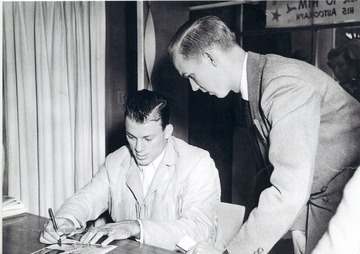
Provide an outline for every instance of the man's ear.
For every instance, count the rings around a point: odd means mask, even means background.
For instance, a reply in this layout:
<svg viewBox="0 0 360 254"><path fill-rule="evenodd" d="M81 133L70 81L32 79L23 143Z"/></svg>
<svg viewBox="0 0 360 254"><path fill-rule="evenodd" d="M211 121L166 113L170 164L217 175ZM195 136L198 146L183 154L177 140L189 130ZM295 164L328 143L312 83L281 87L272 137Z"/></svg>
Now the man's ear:
<svg viewBox="0 0 360 254"><path fill-rule="evenodd" d="M168 124L165 128L164 133L165 131L165 138L167 139L171 137L169 136L171 136L173 132L173 128L172 124Z"/></svg>
<svg viewBox="0 0 360 254"><path fill-rule="evenodd" d="M206 52L206 50L203 54L203 55L209 63L210 64L214 66L215 68L217 65L216 61L213 55L209 52Z"/></svg>

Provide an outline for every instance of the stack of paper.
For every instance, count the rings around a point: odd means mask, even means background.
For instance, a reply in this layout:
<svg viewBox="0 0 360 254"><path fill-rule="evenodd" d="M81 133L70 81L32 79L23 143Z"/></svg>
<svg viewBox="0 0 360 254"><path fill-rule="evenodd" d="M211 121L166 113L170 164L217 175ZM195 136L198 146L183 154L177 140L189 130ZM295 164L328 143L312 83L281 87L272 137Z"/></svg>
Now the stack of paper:
<svg viewBox="0 0 360 254"><path fill-rule="evenodd" d="M3 195L2 208L2 218L5 218L13 216L22 214L26 212L26 209L23 203L20 201L12 197L4 196Z"/></svg>
<svg viewBox="0 0 360 254"><path fill-rule="evenodd" d="M57 244L49 245L39 250L32 253L30 254L37 254L54 253L53 250L60 251L55 253L67 254L100 254L104 254L116 248L118 246L112 245L103 246L100 244L83 244L76 240L69 239L65 239L67 240L63 241L62 246L60 246Z"/></svg>

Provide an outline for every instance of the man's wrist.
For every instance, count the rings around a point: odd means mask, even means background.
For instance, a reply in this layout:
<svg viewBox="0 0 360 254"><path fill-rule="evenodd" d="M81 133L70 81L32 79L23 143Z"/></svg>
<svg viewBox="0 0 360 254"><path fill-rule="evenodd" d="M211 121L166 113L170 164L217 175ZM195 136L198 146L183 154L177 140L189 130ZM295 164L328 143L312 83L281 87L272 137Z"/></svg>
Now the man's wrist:
<svg viewBox="0 0 360 254"><path fill-rule="evenodd" d="M70 215L63 216L59 215L61 216L56 216L56 218L63 219L67 220L70 224L72 224L73 227L77 230L85 228L82 224L82 223L77 220L74 216Z"/></svg>
<svg viewBox="0 0 360 254"><path fill-rule="evenodd" d="M61 217L57 217L55 218L59 220L58 226L61 227L60 232L63 234L72 236L73 235L82 231L81 228L80 224L75 220L71 219L73 218Z"/></svg>

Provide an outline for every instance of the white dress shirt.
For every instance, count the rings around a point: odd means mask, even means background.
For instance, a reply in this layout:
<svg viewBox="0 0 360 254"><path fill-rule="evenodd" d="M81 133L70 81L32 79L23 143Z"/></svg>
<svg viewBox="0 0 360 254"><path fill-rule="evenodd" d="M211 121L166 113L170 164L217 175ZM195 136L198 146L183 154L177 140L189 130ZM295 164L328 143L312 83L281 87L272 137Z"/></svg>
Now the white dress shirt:
<svg viewBox="0 0 360 254"><path fill-rule="evenodd" d="M143 190L144 196L145 197L148 191L155 174L157 169L159 166L164 156L165 152L165 148L160 155L153 161L149 164L145 166L139 166L139 170L143 186ZM135 240L137 240L142 243L143 243L143 225L141 221L142 220L136 220L139 222L140 228L140 238Z"/></svg>
<svg viewBox="0 0 360 254"><path fill-rule="evenodd" d="M145 166L139 166L139 169L142 181L143 187L144 196L146 196L157 169L159 166L163 158L165 153L165 148L160 155L152 162L149 164Z"/></svg>
<svg viewBox="0 0 360 254"><path fill-rule="evenodd" d="M248 88L247 71L247 63L248 53L245 53L245 57L244 58L242 71L240 87L240 91L242 98L243 99L247 101L248 101Z"/></svg>

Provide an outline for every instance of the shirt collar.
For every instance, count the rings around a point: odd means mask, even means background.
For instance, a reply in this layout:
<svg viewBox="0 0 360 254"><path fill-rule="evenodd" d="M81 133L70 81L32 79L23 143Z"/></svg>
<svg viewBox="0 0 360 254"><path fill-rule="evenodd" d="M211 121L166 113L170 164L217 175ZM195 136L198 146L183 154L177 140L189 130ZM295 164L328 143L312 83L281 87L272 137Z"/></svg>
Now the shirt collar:
<svg viewBox="0 0 360 254"><path fill-rule="evenodd" d="M165 153L166 147L165 147L162 152L152 163L154 166L156 170L160 164L160 162L161 162L163 158Z"/></svg>
<svg viewBox="0 0 360 254"><path fill-rule="evenodd" d="M242 98L243 99L247 101L248 101L248 88L247 71L247 63L248 53L245 53L245 55L243 63L241 79L240 87L240 91Z"/></svg>

